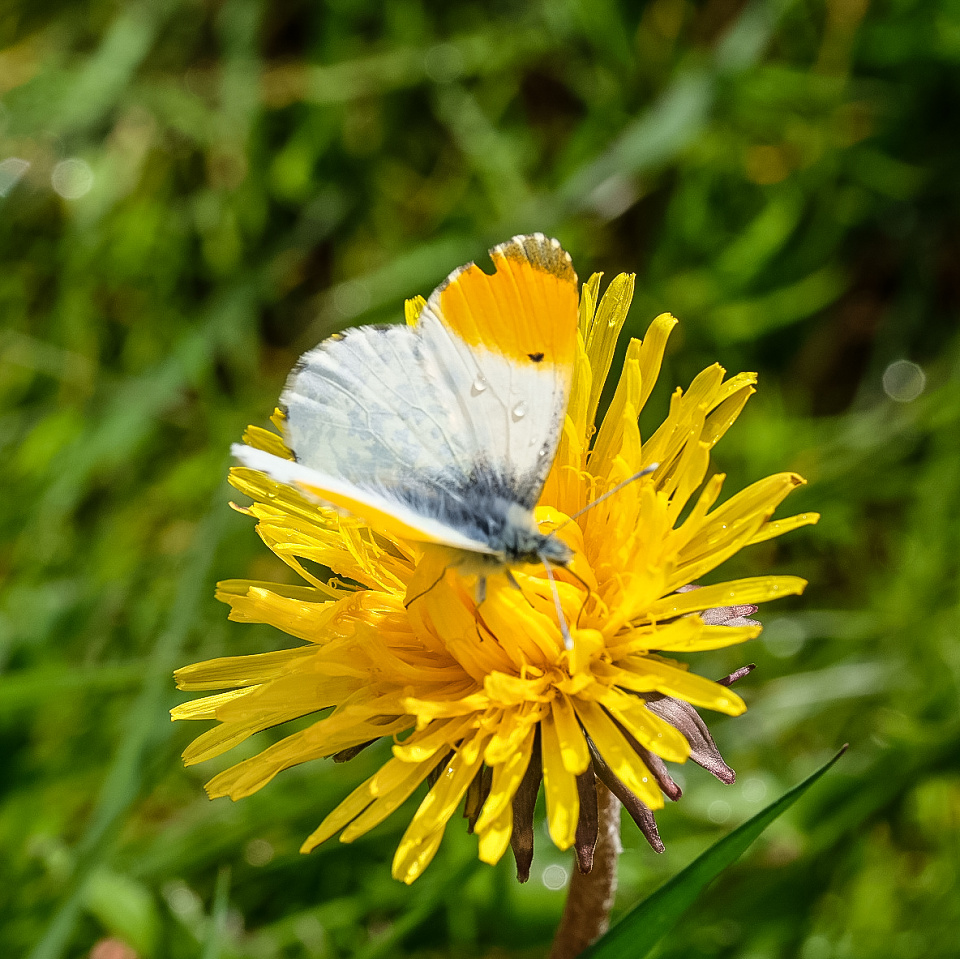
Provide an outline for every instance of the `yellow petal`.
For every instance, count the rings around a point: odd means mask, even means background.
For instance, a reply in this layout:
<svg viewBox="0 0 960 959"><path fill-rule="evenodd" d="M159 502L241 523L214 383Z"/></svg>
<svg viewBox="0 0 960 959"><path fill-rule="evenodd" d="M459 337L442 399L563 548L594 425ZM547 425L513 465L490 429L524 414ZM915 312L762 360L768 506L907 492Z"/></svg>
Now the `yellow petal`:
<svg viewBox="0 0 960 959"><path fill-rule="evenodd" d="M170 710L172 720L210 720L216 718L216 711L219 706L238 697L247 695L253 687L247 687L193 700L179 705Z"/></svg>
<svg viewBox="0 0 960 959"><path fill-rule="evenodd" d="M676 635L668 641L661 639L661 630L656 631L650 638L645 647L639 640L632 651L639 651L644 648L651 650L686 652L713 650L745 642L759 636L762 631L762 625L748 626L707 625L700 623L699 627L685 636ZM699 621L699 617L692 617L695 623Z"/></svg>
<svg viewBox="0 0 960 959"><path fill-rule="evenodd" d="M611 367L618 338L627 316L634 292L635 274L620 274L610 282L584 335L585 347L593 374L593 379L589 402L587 419L590 424L594 421L601 396Z"/></svg>
<svg viewBox="0 0 960 959"><path fill-rule="evenodd" d="M659 376L666 345L671 332L678 322L670 313L664 313L656 317L648 329L643 339L639 357L641 378L643 387L637 407L642 410L650 395Z"/></svg>
<svg viewBox="0 0 960 959"><path fill-rule="evenodd" d="M382 789L371 804L345 828L341 836L341 841L347 844L376 826L398 808L429 775L435 764L429 761L414 765L399 763L400 768L389 790ZM390 762L374 778L382 780L382 775ZM372 782L368 780L368 790L372 793Z"/></svg>
<svg viewBox="0 0 960 959"><path fill-rule="evenodd" d="M644 619L657 620L720 606L757 604L790 595L802 593L807 581L795 576L765 576L748 578L707 586L684 593L671 594L652 604L645 611Z"/></svg>
<svg viewBox="0 0 960 959"><path fill-rule="evenodd" d="M631 340L628 347L622 373L613 398L601 425L588 460L589 469L594 475L605 476L609 474L614 458L619 454L622 443L626 408L635 411L641 409L642 384L640 356L642 346L639 340Z"/></svg>
<svg viewBox="0 0 960 959"><path fill-rule="evenodd" d="M399 847L394 858L392 869L392 874L394 878L410 885L420 876L432 860L442 840L445 829L445 823L435 827L431 832L424 834L418 845L401 858Z"/></svg>
<svg viewBox="0 0 960 959"><path fill-rule="evenodd" d="M695 640L700 634L704 626L699 617L691 615L664 625L648 625L633 629L625 629L609 641L607 648L611 659L616 662L634 652L660 649L687 648L687 644Z"/></svg>
<svg viewBox="0 0 960 959"><path fill-rule="evenodd" d="M683 762L688 758L690 749L688 741L677 729L648 709L642 700L617 688L610 688L598 698L609 714L628 730L641 745L665 759L676 762Z"/></svg>
<svg viewBox="0 0 960 959"><path fill-rule="evenodd" d="M730 688L671 665L658 659L640 658L633 662L620 663L625 672L642 676L643 690L655 690L663 694L685 700L695 706L700 706L735 716L742 714L746 709L745 702ZM639 688L636 684L627 688ZM627 686L628 680L622 684Z"/></svg>
<svg viewBox="0 0 960 959"><path fill-rule="evenodd" d="M246 428L242 436L243 442L248 445L288 460L294 459L294 455L286 446L281 436L273 432L257 426L251 425Z"/></svg>
<svg viewBox="0 0 960 959"><path fill-rule="evenodd" d="M464 744L453 756L440 776L421 803L399 844L393 862L393 876L409 884L418 877L435 853L446 824L469 785L480 765L483 740L473 752L472 761L467 761L468 743Z"/></svg>
<svg viewBox="0 0 960 959"><path fill-rule="evenodd" d="M632 749L603 708L593 701L581 700L577 702L577 712L601 756L618 778L642 801L653 809L660 808L664 805L662 795L652 775L636 752Z"/></svg>
<svg viewBox="0 0 960 959"><path fill-rule="evenodd" d="M184 765L191 766L218 756L243 742L252 735L268 727L272 723L259 724L255 722L237 722L233 723L221 723L201 734L189 744L182 754Z"/></svg>
<svg viewBox="0 0 960 959"><path fill-rule="evenodd" d="M478 833L482 833L496 822L501 820L504 810L509 807L529 764L535 739L535 729L529 728L521 745L505 762L493 767L493 777L491 788L475 827Z"/></svg>
<svg viewBox="0 0 960 959"><path fill-rule="evenodd" d="M414 603L414 607L428 617L430 630L440 640L447 651L478 684L482 684L485 676L495 669L510 671L517 664L496 640L481 641L476 608L456 574L448 573L438 584ZM484 615L495 608L501 596L509 590L505 587L501 589L494 588L483 606Z"/></svg>
<svg viewBox="0 0 960 959"><path fill-rule="evenodd" d="M498 816L487 823L483 830L477 827L477 831L479 838L479 859L491 865L495 865L505 853L510 843L513 827L513 808L509 802L500 812Z"/></svg>
<svg viewBox="0 0 960 959"><path fill-rule="evenodd" d="M733 539L744 530L758 528L789 493L805 482L798 474L786 472L767 477L738 492L725 503L703 519L700 527L684 546L681 552L682 562L690 562L706 554L713 555L721 551L725 543Z"/></svg>
<svg viewBox="0 0 960 959"><path fill-rule="evenodd" d="M535 701L546 702L549 698L547 691L550 685L549 679L545 676L530 680L500 672L494 672L487 676L484 682L484 689L491 702L499 706L516 706L526 702Z"/></svg>
<svg viewBox="0 0 960 959"><path fill-rule="evenodd" d="M493 727L494 733L485 750L484 759L487 764L494 767L508 761L525 740L548 707L542 704L529 704L518 709L503 710L498 723Z"/></svg>
<svg viewBox="0 0 960 959"><path fill-rule="evenodd" d="M407 740L392 747L394 757L406 763L421 763L433 756L442 748L453 748L478 722L476 715L471 713L464 719L442 720L434 720L422 731L413 733Z"/></svg>
<svg viewBox="0 0 960 959"><path fill-rule="evenodd" d="M372 802L367 781L361 784L326 817L318 827L304 842L300 848L300 853L308 853L349 823Z"/></svg>
<svg viewBox="0 0 960 959"><path fill-rule="evenodd" d="M743 385L716 406L707 418L704 427L702 441L711 449L729 429L742 411L746 403L755 392L754 385ZM755 382L756 374L741 374L728 382L740 382L748 378Z"/></svg>
<svg viewBox="0 0 960 959"><path fill-rule="evenodd" d="M405 319L408 326L415 326L423 309L426 305L426 300L422 295L417 295L412 298L405 300L404 307Z"/></svg>
<svg viewBox="0 0 960 959"><path fill-rule="evenodd" d="M575 776L587 771L590 761L589 750L572 704L566 696L560 695L553 699L551 705L553 722L564 768Z"/></svg>
<svg viewBox="0 0 960 959"><path fill-rule="evenodd" d="M183 690L200 690L257 685L283 674L294 664L315 653L312 646L264 653L214 659L180 668L174 672L177 688Z"/></svg>
<svg viewBox="0 0 960 959"><path fill-rule="evenodd" d="M570 847L574 841L579 813L579 800L575 776L566 769L554 720L551 713L546 715L541 724L541 743L543 763L543 777L546 800L548 828L551 837L559 849L564 850Z"/></svg>
<svg viewBox="0 0 960 959"><path fill-rule="evenodd" d="M554 662L563 648L563 640L556 622L556 612L551 616L534 609L522 592L507 587L495 591L481 607L481 613L485 624L517 665L526 662Z"/></svg>
<svg viewBox="0 0 960 959"><path fill-rule="evenodd" d="M763 525L758 533L754 535L749 544L750 545L765 541L804 526L817 524L821 515L817 513L803 513L787 518L768 522Z"/></svg>

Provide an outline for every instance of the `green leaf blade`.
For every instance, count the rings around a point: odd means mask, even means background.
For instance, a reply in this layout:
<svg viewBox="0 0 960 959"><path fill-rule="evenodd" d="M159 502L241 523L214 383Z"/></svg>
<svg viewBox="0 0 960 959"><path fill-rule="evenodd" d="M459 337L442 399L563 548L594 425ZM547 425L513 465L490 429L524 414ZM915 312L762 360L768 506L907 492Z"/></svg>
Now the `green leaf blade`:
<svg viewBox="0 0 960 959"><path fill-rule="evenodd" d="M632 909L599 940L582 954L585 959L639 959L648 954L666 933L670 930L706 887L741 856L769 825L796 802L836 763L846 750L845 745L834 757L807 778L738 828L715 844L645 900Z"/></svg>

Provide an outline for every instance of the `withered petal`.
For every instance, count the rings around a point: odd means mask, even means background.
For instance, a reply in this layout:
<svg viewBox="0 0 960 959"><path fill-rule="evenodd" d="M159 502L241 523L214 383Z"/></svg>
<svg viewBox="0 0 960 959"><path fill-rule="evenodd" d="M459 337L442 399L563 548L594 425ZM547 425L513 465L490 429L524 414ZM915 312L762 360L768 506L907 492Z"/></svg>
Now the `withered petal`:
<svg viewBox="0 0 960 959"><path fill-rule="evenodd" d="M346 762L356 757L361 752L368 747L378 741L377 738L357 745L343 749L333 754L331 758L337 763L341 763Z"/></svg>
<svg viewBox="0 0 960 959"><path fill-rule="evenodd" d="M633 750L637 753L649 770L666 796L674 802L682 796L682 791L679 785L673 780L663 759L641 745L623 725L611 716L611 718Z"/></svg>
<svg viewBox="0 0 960 959"><path fill-rule="evenodd" d="M662 853L665 847L660 837L653 812L616 776L605 762L594 744L588 739L589 746L596 776L620 801L655 852Z"/></svg>
<svg viewBox="0 0 960 959"><path fill-rule="evenodd" d="M492 767L483 764L468 788L465 799L463 815L468 821L468 833L472 834L477 820L484 804L489 795L492 783L493 772Z"/></svg>
<svg viewBox="0 0 960 959"><path fill-rule="evenodd" d="M760 621L749 618L746 616L737 616L727 620L722 624L730 627L753 626L761 626Z"/></svg>
<svg viewBox="0 0 960 959"><path fill-rule="evenodd" d="M540 742L540 730L538 725L535 735L530 762L514 796L513 803L514 824L511 839L511 846L517 865L517 880L522 883L526 882L529 878L533 858L534 844L534 812L542 778L542 760Z"/></svg>
<svg viewBox="0 0 960 959"><path fill-rule="evenodd" d="M596 790L596 778L591 761L586 771L576 777L580 809L575 836L575 850L578 869L583 875L592 871L599 832L598 817L598 802Z"/></svg>
<svg viewBox="0 0 960 959"><path fill-rule="evenodd" d="M753 604L743 604L739 605L713 607L703 610L699 614L705 625L719 625L738 626L761 625L758 621L746 618L758 611L759 607ZM676 592L680 593L693 591L702 588L697 584L689 584L677 589Z"/></svg>
<svg viewBox="0 0 960 959"><path fill-rule="evenodd" d="M449 750L443 757L433 768L427 777L428 788L432 788L435 785L454 754L454 750Z"/></svg>
<svg viewBox="0 0 960 959"><path fill-rule="evenodd" d="M718 684L729 687L746 676L755 669L755 664L751 663L740 668L727 676L716 681Z"/></svg>
<svg viewBox="0 0 960 959"><path fill-rule="evenodd" d="M670 697L649 700L646 705L650 710L680 731L690 744L690 759L707 770L724 784L732 784L736 778L735 772L725 763L706 725L693 707L687 702Z"/></svg>

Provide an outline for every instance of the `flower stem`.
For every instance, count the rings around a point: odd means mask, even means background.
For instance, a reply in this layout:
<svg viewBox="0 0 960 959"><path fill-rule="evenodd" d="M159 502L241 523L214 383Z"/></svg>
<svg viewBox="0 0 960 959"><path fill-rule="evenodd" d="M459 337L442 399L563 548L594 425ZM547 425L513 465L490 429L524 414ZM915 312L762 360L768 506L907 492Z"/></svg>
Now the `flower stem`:
<svg viewBox="0 0 960 959"><path fill-rule="evenodd" d="M605 932L609 925L609 913L614 901L617 884L617 860L622 848L620 842L620 802L603 784L597 781L598 817L598 838L592 871L585 874L574 868L563 914L548 959L574 959Z"/></svg>

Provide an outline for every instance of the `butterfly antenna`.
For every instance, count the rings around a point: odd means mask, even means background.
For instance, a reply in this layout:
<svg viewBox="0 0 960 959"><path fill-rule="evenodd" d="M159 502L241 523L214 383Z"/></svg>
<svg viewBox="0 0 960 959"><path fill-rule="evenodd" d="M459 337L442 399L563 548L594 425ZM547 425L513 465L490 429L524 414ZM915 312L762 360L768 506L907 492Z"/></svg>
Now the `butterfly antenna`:
<svg viewBox="0 0 960 959"><path fill-rule="evenodd" d="M559 592L556 583L549 561L541 557L551 588L557 614L559 628L563 637L565 647L568 651L573 649L574 645L572 636L563 613Z"/></svg>
<svg viewBox="0 0 960 959"><path fill-rule="evenodd" d="M660 463L652 463L620 483L612 489L603 494L569 517L552 532L556 533L578 517L637 480L655 471L659 467Z"/></svg>

